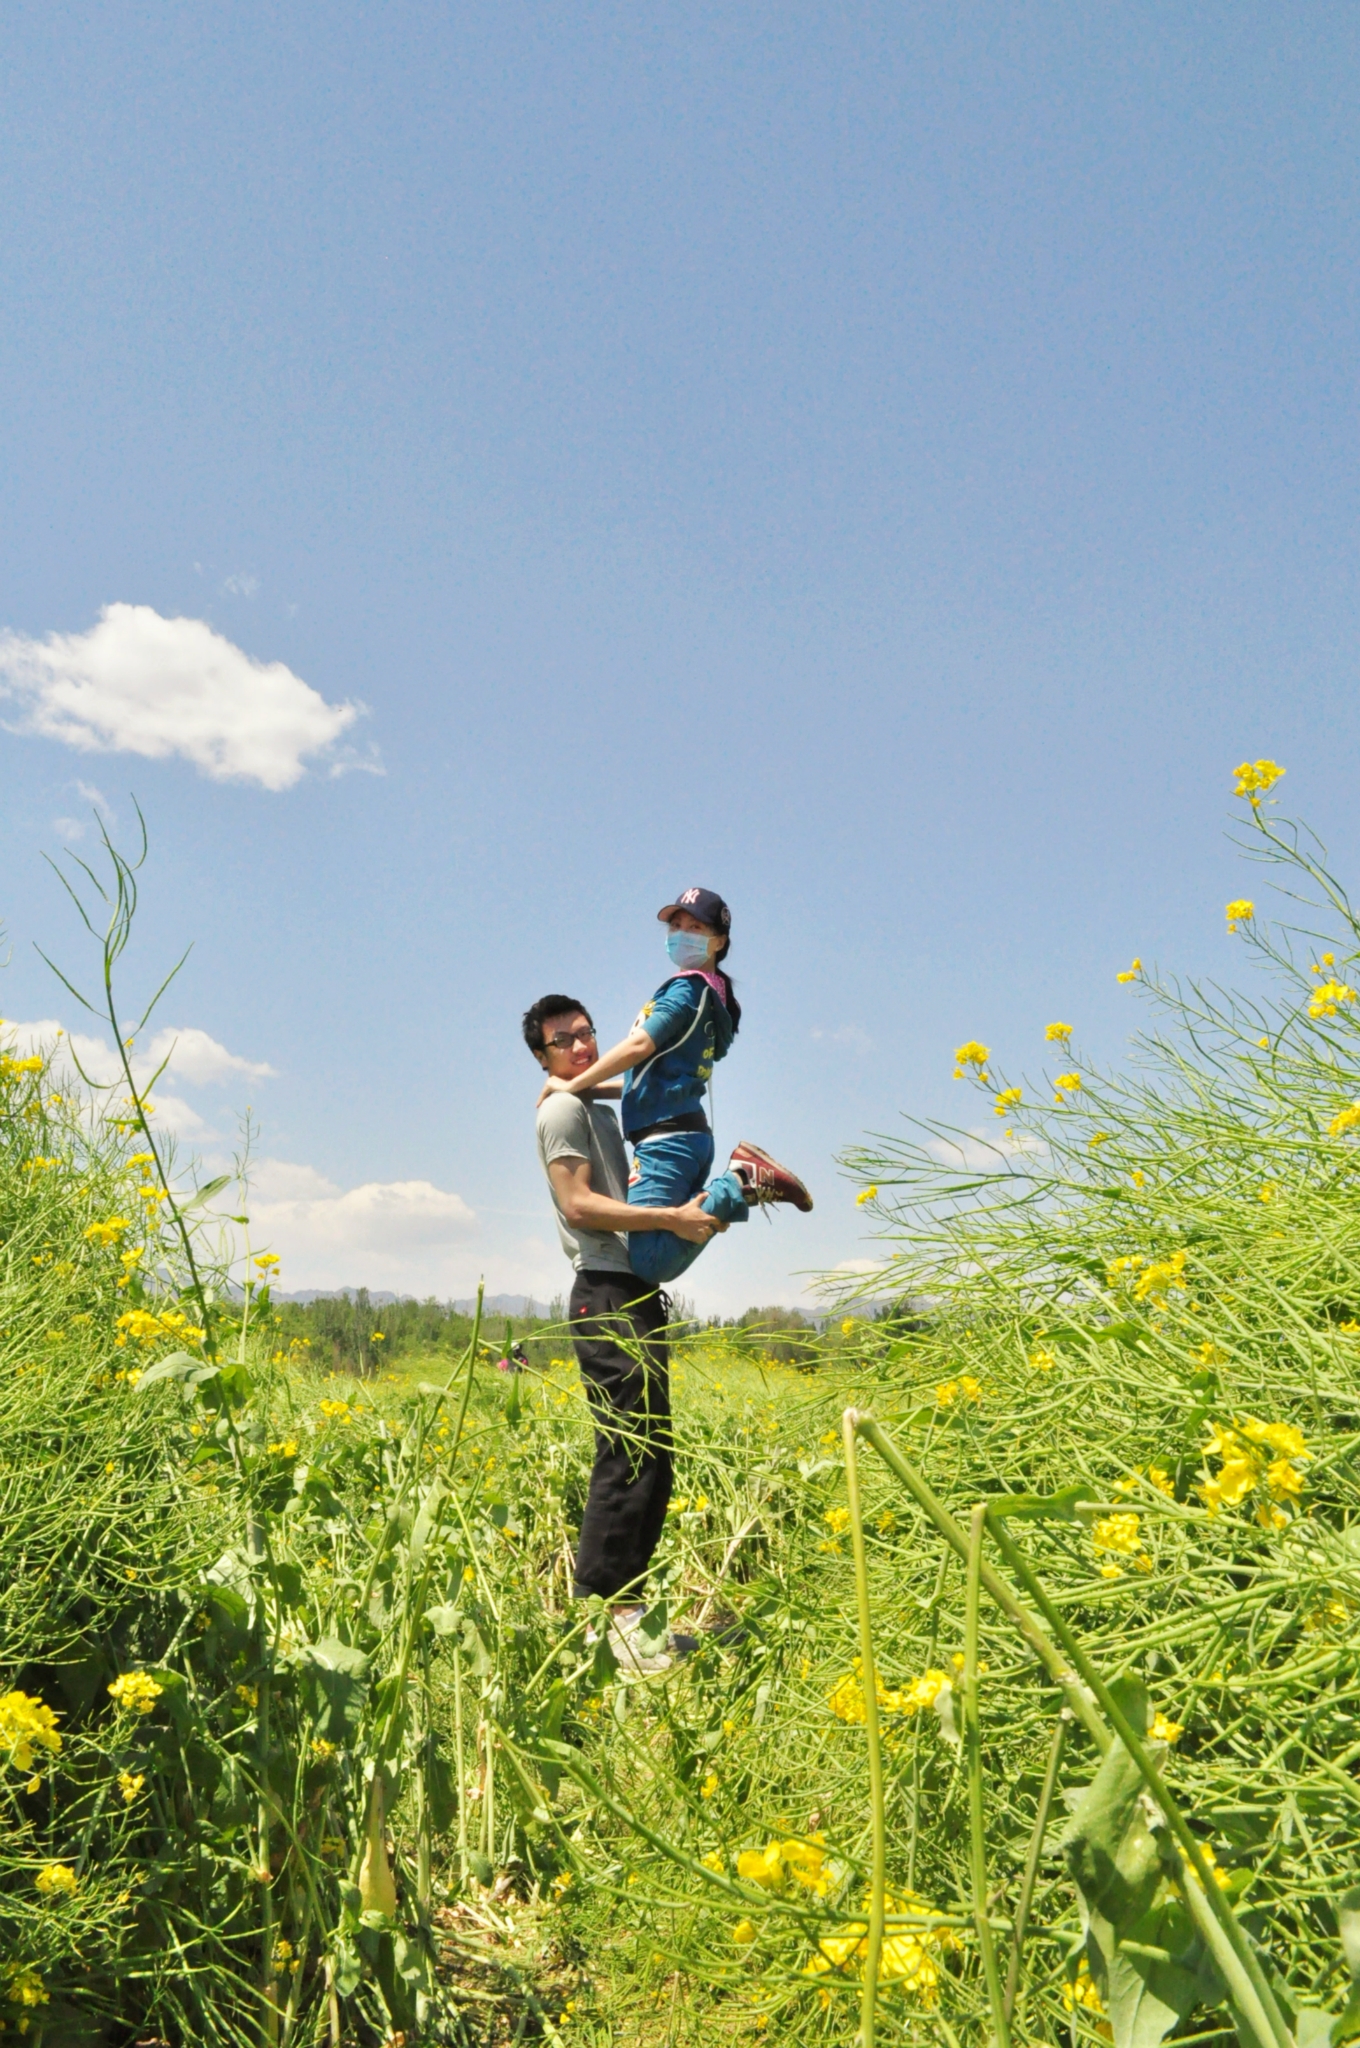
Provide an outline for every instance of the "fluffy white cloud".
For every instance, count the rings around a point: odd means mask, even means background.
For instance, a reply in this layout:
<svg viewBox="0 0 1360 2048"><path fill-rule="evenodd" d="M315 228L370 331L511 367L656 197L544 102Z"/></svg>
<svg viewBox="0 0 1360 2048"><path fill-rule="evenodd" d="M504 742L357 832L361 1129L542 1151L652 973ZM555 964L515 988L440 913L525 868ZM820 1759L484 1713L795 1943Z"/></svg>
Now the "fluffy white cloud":
<svg viewBox="0 0 1360 2048"><path fill-rule="evenodd" d="M283 1260L283 1283L286 1288L357 1286L440 1293L466 1290L469 1274L467 1257L451 1259L450 1255L464 1249L478 1219L460 1196L424 1180L370 1182L344 1190L308 1165L267 1159L255 1163L249 1209L253 1244L268 1244Z"/></svg>
<svg viewBox="0 0 1360 2048"><path fill-rule="evenodd" d="M196 1027L165 1027L154 1036L140 1056L140 1062L152 1073L168 1058L168 1070L192 1085L222 1083L241 1077L250 1080L273 1078L276 1072L270 1065L233 1054L206 1032Z"/></svg>
<svg viewBox="0 0 1360 2048"><path fill-rule="evenodd" d="M133 1055L133 1072L140 1088L146 1085L168 1057L165 1071L154 1090L156 1128L189 1143L207 1142L220 1136L197 1110L171 1089L175 1081L190 1085L271 1078L276 1071L266 1063L235 1055L199 1027L165 1027ZM22 1022L4 1021L0 1029L0 1041L26 1055L36 1052L52 1055L55 1074L66 1087L78 1087L86 1077L97 1086L116 1086L123 1078L122 1066L110 1041L84 1031L67 1032L57 1019Z"/></svg>
<svg viewBox="0 0 1360 2048"><path fill-rule="evenodd" d="M98 623L83 634L52 633L43 641L11 633L0 634L0 694L21 706L20 728L92 752L130 752L157 760L179 754L215 780L246 779L276 792L297 783L309 758L327 755L362 711L356 703L331 704L283 664L257 662L201 620L163 617L149 606L114 603L102 609Z"/></svg>

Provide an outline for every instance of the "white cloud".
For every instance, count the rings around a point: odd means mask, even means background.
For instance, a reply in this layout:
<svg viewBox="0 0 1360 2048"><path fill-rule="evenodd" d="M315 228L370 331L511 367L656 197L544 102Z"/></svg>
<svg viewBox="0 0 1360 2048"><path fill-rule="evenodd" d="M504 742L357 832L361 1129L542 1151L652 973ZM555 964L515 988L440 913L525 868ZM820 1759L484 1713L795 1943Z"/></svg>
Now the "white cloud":
<svg viewBox="0 0 1360 2048"><path fill-rule="evenodd" d="M228 575L224 580L223 589L227 594L243 596L251 600L257 594L260 584L258 576L248 572L241 571Z"/></svg>
<svg viewBox="0 0 1360 2048"><path fill-rule="evenodd" d="M364 708L353 703L331 704L282 663L259 663L201 620L164 618L149 606L114 603L102 609L98 623L84 634L51 634L43 641L11 633L0 634L0 694L23 706L19 728L91 752L129 752L155 759L181 755L214 780L245 779L277 792L298 782L310 757L326 757ZM331 759L332 772L350 764Z"/></svg>
<svg viewBox="0 0 1360 2048"><path fill-rule="evenodd" d="M144 1048L134 1048L133 1074L142 1087L169 1057L163 1081L177 1079L192 1086L230 1081L240 1076L253 1081L272 1077L276 1071L266 1063L235 1055L199 1027L165 1028L156 1034ZM109 1040L84 1031L67 1032L57 1019L23 1022L4 1021L4 1042L13 1039L24 1054L40 1051L54 1053L57 1070L69 1081L78 1081L76 1062L90 1081L103 1087L123 1079L121 1062ZM154 1094L158 1112L168 1121L173 1102L182 1135L207 1134L197 1113L179 1099L165 1094L159 1082Z"/></svg>
<svg viewBox="0 0 1360 2048"><path fill-rule="evenodd" d="M206 1032L196 1027L165 1027L154 1036L140 1056L140 1064L153 1073L168 1056L168 1070L192 1085L223 1083L239 1076L251 1080L271 1079L277 1072L268 1063L255 1061L233 1054Z"/></svg>
<svg viewBox="0 0 1360 2048"><path fill-rule="evenodd" d="M1006 1170L1015 1158L1041 1156L1045 1149L1040 1140L1024 1132L1015 1133L1008 1137L1001 1131L994 1132L983 1126L974 1128L955 1139L935 1138L928 1141L926 1148L937 1161L951 1169L970 1172L996 1172Z"/></svg>
<svg viewBox="0 0 1360 2048"><path fill-rule="evenodd" d="M285 1288L361 1286L451 1293L468 1282L467 1258L451 1259L477 1227L477 1217L459 1195L424 1180L369 1182L345 1191L308 1165L266 1159L255 1163L249 1208L253 1245L267 1245L281 1256Z"/></svg>
<svg viewBox="0 0 1360 2048"><path fill-rule="evenodd" d="M811 1034L814 1040L834 1044L861 1055L866 1054L873 1049L874 1042L868 1033L857 1025L850 1024L834 1028L814 1027Z"/></svg>
<svg viewBox="0 0 1360 2048"><path fill-rule="evenodd" d="M858 1277L883 1270L888 1262L864 1258L841 1261L831 1270L835 1273L849 1275Z"/></svg>
<svg viewBox="0 0 1360 2048"><path fill-rule="evenodd" d="M78 779L73 786L82 800L103 814L108 823L115 823L115 816L112 807L98 789ZM54 827L66 840L75 841L81 839L89 828L88 819L63 816L53 820Z"/></svg>

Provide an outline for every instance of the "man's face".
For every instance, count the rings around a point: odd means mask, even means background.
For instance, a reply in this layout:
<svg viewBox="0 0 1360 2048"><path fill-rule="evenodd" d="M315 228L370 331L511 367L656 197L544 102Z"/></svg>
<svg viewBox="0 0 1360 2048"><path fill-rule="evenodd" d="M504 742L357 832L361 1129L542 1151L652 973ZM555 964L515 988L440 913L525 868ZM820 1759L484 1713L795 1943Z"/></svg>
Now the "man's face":
<svg viewBox="0 0 1360 2048"><path fill-rule="evenodd" d="M541 1065L550 1076L571 1079L593 1064L598 1055L594 1029L584 1012L577 1010L549 1017L543 1020L544 1050L537 1056Z"/></svg>

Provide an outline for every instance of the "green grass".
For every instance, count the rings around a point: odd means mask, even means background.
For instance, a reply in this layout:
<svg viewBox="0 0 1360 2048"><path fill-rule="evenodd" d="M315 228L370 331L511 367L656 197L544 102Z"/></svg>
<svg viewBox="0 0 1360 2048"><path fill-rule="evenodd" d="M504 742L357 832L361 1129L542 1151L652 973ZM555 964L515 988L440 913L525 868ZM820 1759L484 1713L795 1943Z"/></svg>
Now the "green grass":
<svg viewBox="0 0 1360 2048"><path fill-rule="evenodd" d="M676 1351L677 1494L654 1572L655 1623L731 1622L661 1680L624 1685L570 1594L570 1553L589 1476L592 1432L563 1338L537 1331L529 1375L502 1377L481 1334L365 1379L325 1377L252 1282L245 1303L197 1253L184 1184L163 1203L136 1113L55 1099L49 1072L0 1073L0 1400L3 1404L2 1686L56 1713L60 1751L19 1739L37 1710L10 1702L0 1753L0 1917L5 2023L40 2041L592 2043L1101 2041L1151 2048L1164 2037L1307 2048L1360 2031L1345 1948L1360 1857L1360 1500L1360 1228L1355 1001L1346 993L1360 935L1336 884L1274 825L1257 843L1331 920L1291 940L1252 918L1267 976L1250 997L1139 980L1155 1020L1129 1068L1104 1076L1058 1038L1063 1089L966 1059L985 1117L1015 1133L978 1167L934 1129L867 1143L852 1160L891 1263L875 1285L919 1306L915 1319L838 1321L805 1371L761 1356L749 1333L708 1332ZM140 1673L145 1713L109 1686Z"/></svg>

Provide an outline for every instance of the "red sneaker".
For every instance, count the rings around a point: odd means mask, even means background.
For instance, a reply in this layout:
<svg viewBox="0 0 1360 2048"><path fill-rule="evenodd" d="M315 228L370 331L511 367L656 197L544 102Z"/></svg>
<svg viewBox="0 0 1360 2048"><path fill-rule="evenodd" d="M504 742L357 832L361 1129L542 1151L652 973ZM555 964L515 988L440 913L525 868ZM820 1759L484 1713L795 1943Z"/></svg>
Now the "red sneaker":
<svg viewBox="0 0 1360 2048"><path fill-rule="evenodd" d="M760 1148L743 1141L733 1151L728 1167L743 1184L748 1203L754 1206L775 1203L788 1203L805 1213L812 1211L813 1202L808 1190L798 1177Z"/></svg>

